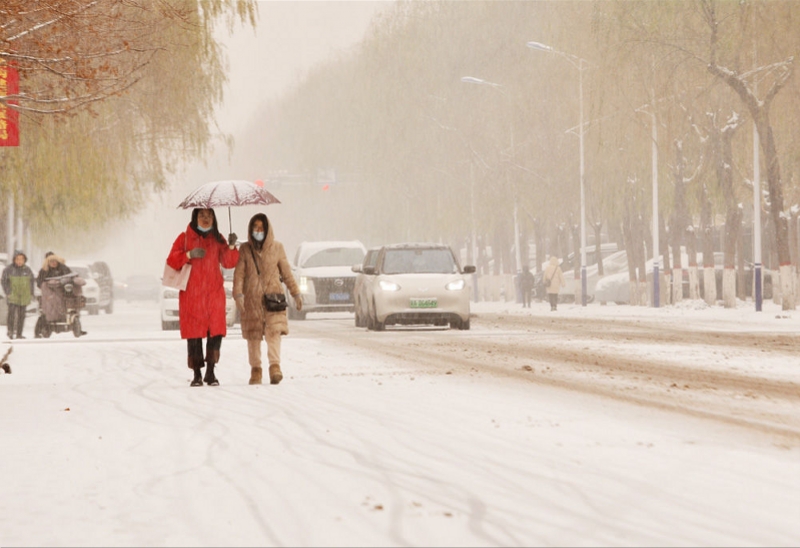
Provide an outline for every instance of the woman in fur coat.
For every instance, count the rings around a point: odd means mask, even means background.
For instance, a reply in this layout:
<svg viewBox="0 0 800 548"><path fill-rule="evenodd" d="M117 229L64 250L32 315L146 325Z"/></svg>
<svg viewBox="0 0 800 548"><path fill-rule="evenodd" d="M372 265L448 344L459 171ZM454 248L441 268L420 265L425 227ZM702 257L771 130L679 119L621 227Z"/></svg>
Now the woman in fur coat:
<svg viewBox="0 0 800 548"><path fill-rule="evenodd" d="M219 361L221 340L227 333L224 281L220 266L233 269L239 258L239 252L236 248L236 235L231 232L226 243L218 230L217 221L213 209L194 208L191 220L185 232L180 233L174 242L166 263L175 270L180 270L188 261L192 266L187 288L179 293L179 313L181 337L187 340L188 366L195 374L190 386L202 386L204 380L209 385L218 386L219 382L215 375L214 367ZM206 337L206 352L204 358L202 343ZM207 368L204 378L200 373L205 363Z"/></svg>
<svg viewBox="0 0 800 548"><path fill-rule="evenodd" d="M248 344L248 355L251 372L250 385L262 383L261 340L265 339L267 344L270 384L278 384L282 379L282 372L280 366L280 350L281 336L289 334L287 314L286 310L275 312L266 311L261 298L265 294L284 294L284 284L294 299L297 310L302 310L302 301L299 288L294 278L282 244L275 239L272 226L265 214L259 213L252 217L248 226L248 241L241 246L239 257L234 273L233 293L237 307L241 314L241 331Z"/></svg>

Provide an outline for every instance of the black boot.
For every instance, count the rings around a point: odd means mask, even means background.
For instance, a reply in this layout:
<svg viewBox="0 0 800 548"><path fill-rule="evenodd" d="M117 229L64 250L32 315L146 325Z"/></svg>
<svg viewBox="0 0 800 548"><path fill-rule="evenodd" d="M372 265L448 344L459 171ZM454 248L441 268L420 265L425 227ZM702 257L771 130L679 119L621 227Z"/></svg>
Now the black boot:
<svg viewBox="0 0 800 548"><path fill-rule="evenodd" d="M194 387L203 385L203 381L200 367L194 367L193 369L194 373L194 377L190 384L190 386Z"/></svg>
<svg viewBox="0 0 800 548"><path fill-rule="evenodd" d="M215 377L214 370L215 364L212 362L208 362L207 366L207 370L205 376L203 380L205 381L207 385L212 386L219 386L219 380Z"/></svg>

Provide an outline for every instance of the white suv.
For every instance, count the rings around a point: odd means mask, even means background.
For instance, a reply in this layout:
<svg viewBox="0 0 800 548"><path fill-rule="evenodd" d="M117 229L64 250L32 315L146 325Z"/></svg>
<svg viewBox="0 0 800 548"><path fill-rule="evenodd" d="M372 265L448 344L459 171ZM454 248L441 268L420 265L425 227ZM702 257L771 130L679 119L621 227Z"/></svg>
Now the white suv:
<svg viewBox="0 0 800 548"><path fill-rule="evenodd" d="M322 241L301 243L296 251L292 268L294 277L299 286L303 302L303 308L300 312L295 308L293 299L289 299L290 305L288 310L289 318L303 320L309 312L354 312L354 288L356 275L352 270L353 265L362 264L366 251L365 246L358 240L350 241Z"/></svg>
<svg viewBox="0 0 800 548"><path fill-rule="evenodd" d="M111 296L108 293L102 292L99 284L97 281L97 275L92 271L91 263L80 261L67 261L66 265L87 282L82 288L82 293L85 299L86 309L90 315L98 315L100 308L105 309L107 314L112 304Z"/></svg>

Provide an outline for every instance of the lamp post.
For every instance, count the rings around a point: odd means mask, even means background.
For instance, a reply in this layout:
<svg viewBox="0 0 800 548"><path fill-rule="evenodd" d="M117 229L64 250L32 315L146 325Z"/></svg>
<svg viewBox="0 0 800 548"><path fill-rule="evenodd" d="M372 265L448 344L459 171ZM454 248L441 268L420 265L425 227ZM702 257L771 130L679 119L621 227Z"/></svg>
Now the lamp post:
<svg viewBox="0 0 800 548"><path fill-rule="evenodd" d="M585 129L584 122L583 87L582 83L584 71L588 62L580 57L560 51L539 42L529 41L527 47L537 50L557 54L568 60L574 66L578 69L579 75L579 131L580 177L580 214L581 236L581 298L582 306L587 306L587 289L586 250L585 194L584 136Z"/></svg>
<svg viewBox="0 0 800 548"><path fill-rule="evenodd" d="M514 195L513 221L514 223L514 233L515 241L514 245L515 251L516 273L518 276L521 271L520 233L518 219L517 201ZM475 77L465 76L460 79L462 83L465 83L489 86L497 91L507 98L507 95L502 90L502 85ZM513 121L510 130L510 144L511 148L510 153L512 160L514 155L514 142ZM508 183L509 171L510 168L506 170L506 177Z"/></svg>

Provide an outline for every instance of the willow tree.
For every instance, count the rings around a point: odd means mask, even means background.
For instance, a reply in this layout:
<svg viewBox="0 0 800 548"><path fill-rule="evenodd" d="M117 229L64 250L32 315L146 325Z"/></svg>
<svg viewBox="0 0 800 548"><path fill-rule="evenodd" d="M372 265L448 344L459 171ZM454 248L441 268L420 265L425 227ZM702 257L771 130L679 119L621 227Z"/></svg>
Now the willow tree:
<svg viewBox="0 0 800 548"><path fill-rule="evenodd" d="M213 34L220 22L232 29L235 23L254 24L257 8L254 0L56 0L47 3L11 0L0 5L0 60L18 70L20 78L19 94L0 96L0 102L21 112L20 147L0 149L0 166L4 173L0 193L15 197L29 226L39 235L53 233L56 227L93 227L136 212L146 192L163 189L169 173L173 173L187 160L204 156L213 142L213 110L221 102L227 64Z"/></svg>

